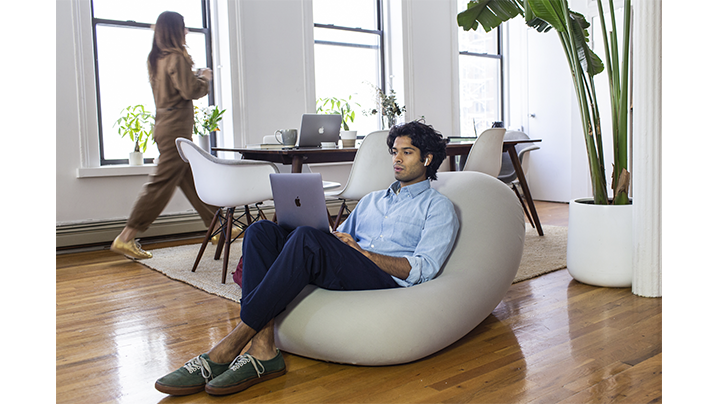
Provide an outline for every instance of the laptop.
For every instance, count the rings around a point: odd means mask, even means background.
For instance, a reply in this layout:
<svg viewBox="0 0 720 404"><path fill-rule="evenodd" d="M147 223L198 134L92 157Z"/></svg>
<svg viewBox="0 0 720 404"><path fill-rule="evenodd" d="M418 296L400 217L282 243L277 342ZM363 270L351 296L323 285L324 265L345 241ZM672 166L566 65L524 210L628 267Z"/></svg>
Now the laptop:
<svg viewBox="0 0 720 404"><path fill-rule="evenodd" d="M269 175L273 194L277 223L282 227L290 231L300 226L310 226L329 234L330 228L322 182L321 173L274 173Z"/></svg>
<svg viewBox="0 0 720 404"><path fill-rule="evenodd" d="M302 116L298 143L298 147L320 147L322 142L338 142L341 125L342 116L338 114L303 114Z"/></svg>

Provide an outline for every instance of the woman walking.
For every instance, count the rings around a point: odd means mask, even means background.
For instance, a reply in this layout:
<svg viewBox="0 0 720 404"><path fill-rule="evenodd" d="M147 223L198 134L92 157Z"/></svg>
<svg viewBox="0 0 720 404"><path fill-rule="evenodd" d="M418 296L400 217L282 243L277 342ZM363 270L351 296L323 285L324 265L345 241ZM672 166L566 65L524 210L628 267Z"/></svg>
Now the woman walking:
<svg viewBox="0 0 720 404"><path fill-rule="evenodd" d="M152 254L143 250L141 246L135 239L136 234L146 230L160 214L171 198L176 187L180 188L208 227L217 208L206 204L200 200L195 189L190 166L181 159L175 144L175 139L179 137L191 139L194 120L193 100L207 95L213 72L209 69L192 70L193 62L185 47L185 37L188 31L185 27L183 16L175 12L167 11L160 14L155 25L153 43L148 58L148 71L156 108L154 135L160 154L158 160L156 172L150 175L150 181L144 185L125 227L115 239L110 248L114 252L136 259L151 258Z"/></svg>

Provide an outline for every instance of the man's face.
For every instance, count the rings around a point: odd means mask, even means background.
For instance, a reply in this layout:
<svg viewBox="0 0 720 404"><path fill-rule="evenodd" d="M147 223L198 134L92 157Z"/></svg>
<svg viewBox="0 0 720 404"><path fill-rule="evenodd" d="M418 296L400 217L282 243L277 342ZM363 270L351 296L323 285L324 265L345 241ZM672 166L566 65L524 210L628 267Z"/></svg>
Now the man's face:
<svg viewBox="0 0 720 404"><path fill-rule="evenodd" d="M401 186L406 186L426 180L426 169L425 162L422 158L420 150L416 147L412 145L410 137L404 136L400 136L395 139L391 152L393 159L393 166L395 175L395 179L400 181ZM427 155L428 163L432 160L432 155Z"/></svg>

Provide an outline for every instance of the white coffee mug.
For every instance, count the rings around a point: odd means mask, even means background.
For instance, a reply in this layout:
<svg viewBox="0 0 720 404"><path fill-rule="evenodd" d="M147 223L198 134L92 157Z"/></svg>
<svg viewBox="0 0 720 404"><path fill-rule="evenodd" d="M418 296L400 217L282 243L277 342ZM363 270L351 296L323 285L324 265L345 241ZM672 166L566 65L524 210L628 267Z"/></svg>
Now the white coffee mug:
<svg viewBox="0 0 720 404"><path fill-rule="evenodd" d="M297 139L297 129L280 129L275 131L274 136L278 142L284 145L295 146ZM278 133L280 133L281 138L278 138Z"/></svg>

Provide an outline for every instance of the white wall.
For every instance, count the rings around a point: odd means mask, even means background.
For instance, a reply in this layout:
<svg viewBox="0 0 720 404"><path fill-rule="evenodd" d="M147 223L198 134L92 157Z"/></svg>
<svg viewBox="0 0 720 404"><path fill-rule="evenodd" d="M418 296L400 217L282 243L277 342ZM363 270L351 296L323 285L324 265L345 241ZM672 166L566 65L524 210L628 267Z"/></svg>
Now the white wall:
<svg viewBox="0 0 720 404"><path fill-rule="evenodd" d="M311 1L307 0L221 1L216 9L226 37L215 38L226 51L215 53L221 58L215 67L222 87L219 93L224 103L232 107L231 115L225 123L223 142L238 145L259 143L262 137L280 127L298 127L300 114L314 109L314 88ZM56 3L57 154L56 177L57 192L56 221L58 225L91 221L102 221L127 218L147 174L78 178L78 168L92 166L92 139L97 137L91 43L88 18L88 0L63 0ZM392 21L402 17L400 32L388 39L393 44L392 67L403 70L394 72L393 86L405 99L400 101L407 106L406 120L425 116L427 122L447 136L455 133L459 114L455 99L457 84L456 6L452 0L392 0ZM572 92L546 93L544 101L558 110L558 127L564 127L560 136L530 130L530 136L544 138L541 148L532 158L531 186L536 199L565 200L577 193L574 172L576 165L585 165L583 148L576 162L570 155L576 151L575 140L570 140L571 125L580 127L569 104ZM518 43L520 50L511 48L506 72L510 97L508 104L508 124L527 127L527 48L521 48L527 41L527 30L521 20L514 23L507 33L513 44ZM163 213L168 214L186 212L192 208L179 191ZM567 84L567 67L560 60L562 69L548 71L548 81ZM563 168L542 169L546 161ZM560 170L571 171L569 178L560 174ZM107 170L91 171L101 176ZM404 44L404 49L398 50L398 43ZM332 167L324 170L340 170Z"/></svg>

